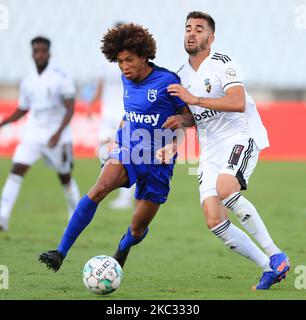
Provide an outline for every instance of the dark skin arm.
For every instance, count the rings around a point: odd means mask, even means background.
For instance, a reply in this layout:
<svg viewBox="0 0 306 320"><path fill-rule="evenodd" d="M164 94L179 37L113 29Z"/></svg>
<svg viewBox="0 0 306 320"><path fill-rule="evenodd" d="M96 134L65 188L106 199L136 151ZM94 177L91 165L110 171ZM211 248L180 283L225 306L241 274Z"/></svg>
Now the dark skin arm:
<svg viewBox="0 0 306 320"><path fill-rule="evenodd" d="M74 111L74 99L65 99L64 102L64 104L66 108L66 114L63 120L61 125L54 135L51 137L48 143L48 146L51 148L55 147L57 144L60 138L61 133L70 122L72 118Z"/></svg>
<svg viewBox="0 0 306 320"><path fill-rule="evenodd" d="M103 80L100 80L97 85L97 86L93 99L89 102L87 114L89 116L91 116L95 107L96 104L99 103L100 103L103 91Z"/></svg>
<svg viewBox="0 0 306 320"><path fill-rule="evenodd" d="M184 127L193 127L195 124L193 116L190 111L187 106L182 108L180 114L174 116L168 117L166 121L161 127L167 129L176 130L177 135L174 139L172 143L166 145L162 148L156 151L156 157L160 162L164 164L169 163L174 156L177 152L178 146L181 144L185 137Z"/></svg>
<svg viewBox="0 0 306 320"><path fill-rule="evenodd" d="M187 106L182 109L180 114L172 116L167 118L166 122L163 124L162 128L165 128L174 130L179 128L188 127L193 127L195 124L193 116L188 107Z"/></svg>
<svg viewBox="0 0 306 320"><path fill-rule="evenodd" d="M18 120L24 116L28 111L29 110L26 110L16 109L9 117L5 119L0 123L0 127L1 127L12 122L14 122Z"/></svg>
<svg viewBox="0 0 306 320"><path fill-rule="evenodd" d="M28 111L29 110L26 110L16 109L9 117L5 119L1 122L0 123L0 128L5 125L9 123L14 122L18 120L24 116Z"/></svg>

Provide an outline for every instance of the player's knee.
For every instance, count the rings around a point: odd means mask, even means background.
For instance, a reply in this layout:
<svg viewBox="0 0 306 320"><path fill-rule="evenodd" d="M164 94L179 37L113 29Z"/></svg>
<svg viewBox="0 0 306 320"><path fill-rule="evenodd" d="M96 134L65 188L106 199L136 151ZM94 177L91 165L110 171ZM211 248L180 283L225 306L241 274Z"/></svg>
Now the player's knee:
<svg viewBox="0 0 306 320"><path fill-rule="evenodd" d="M204 208L203 206L205 218L208 229L211 229L218 225L224 220L222 215L216 214L213 211L208 205L204 203Z"/></svg>
<svg viewBox="0 0 306 320"><path fill-rule="evenodd" d="M71 174L69 173L67 174L58 174L58 176L60 180L63 185L68 185L70 183L71 179Z"/></svg>
<svg viewBox="0 0 306 320"><path fill-rule="evenodd" d="M231 177L233 178L225 179L218 179L217 184L217 192L219 197L221 201L229 197L230 195L240 191L241 189L241 187L238 181L235 177Z"/></svg>
<svg viewBox="0 0 306 320"><path fill-rule="evenodd" d="M211 218L207 218L206 221L208 229L211 229L215 227L220 224L223 220L221 217L209 217Z"/></svg>
<svg viewBox="0 0 306 320"><path fill-rule="evenodd" d="M27 165L16 163L14 163L11 169L11 173L22 177L24 176L30 167Z"/></svg>

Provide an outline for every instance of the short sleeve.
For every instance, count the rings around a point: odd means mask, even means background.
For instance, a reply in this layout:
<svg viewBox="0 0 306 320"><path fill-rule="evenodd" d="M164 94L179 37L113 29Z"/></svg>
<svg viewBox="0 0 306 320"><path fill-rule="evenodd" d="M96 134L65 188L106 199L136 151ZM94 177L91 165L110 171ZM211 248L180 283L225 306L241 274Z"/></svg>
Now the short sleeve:
<svg viewBox="0 0 306 320"><path fill-rule="evenodd" d="M221 78L222 87L224 91L225 91L231 87L239 85L244 86L243 83L243 76L242 71L240 67L235 61L231 60L231 61L225 63L224 67L222 69L220 78Z"/></svg>
<svg viewBox="0 0 306 320"><path fill-rule="evenodd" d="M76 89L74 84L72 80L72 79L67 76L64 76L61 84L61 88L60 90L61 94L64 99L69 99L74 98L74 97L76 93Z"/></svg>
<svg viewBox="0 0 306 320"><path fill-rule="evenodd" d="M19 91L19 93L18 108L25 111L30 109L30 102L29 95L27 91L27 87L26 82L24 79L21 83Z"/></svg>

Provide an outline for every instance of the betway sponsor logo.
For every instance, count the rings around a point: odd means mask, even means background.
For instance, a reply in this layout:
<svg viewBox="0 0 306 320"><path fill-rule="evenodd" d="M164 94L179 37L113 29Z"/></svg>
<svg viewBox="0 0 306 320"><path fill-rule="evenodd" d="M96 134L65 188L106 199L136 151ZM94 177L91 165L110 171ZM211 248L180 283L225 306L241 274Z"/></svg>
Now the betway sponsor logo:
<svg viewBox="0 0 306 320"><path fill-rule="evenodd" d="M199 114L194 113L193 115L196 121L197 121L206 120L204 119L212 118L219 114L220 112L218 111L206 109L206 110Z"/></svg>
<svg viewBox="0 0 306 320"><path fill-rule="evenodd" d="M128 112L127 110L126 115L126 117L127 121L139 123L142 123L151 124L153 127L157 125L160 115L161 114L149 115L139 114L135 112Z"/></svg>

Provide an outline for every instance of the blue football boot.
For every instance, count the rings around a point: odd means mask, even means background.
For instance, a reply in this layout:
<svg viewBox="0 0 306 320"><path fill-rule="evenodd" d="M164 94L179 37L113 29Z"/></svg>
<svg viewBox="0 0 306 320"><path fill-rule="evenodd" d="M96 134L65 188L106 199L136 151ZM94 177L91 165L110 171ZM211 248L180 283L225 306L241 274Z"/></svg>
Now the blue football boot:
<svg viewBox="0 0 306 320"><path fill-rule="evenodd" d="M272 271L267 271L269 272L264 272L258 284L257 285L252 287L252 290L268 290L271 286L277 282L279 282L278 276Z"/></svg>
<svg viewBox="0 0 306 320"><path fill-rule="evenodd" d="M288 256L284 253L277 253L279 254L272 255L270 258L270 267L279 278L279 281L285 278L287 273L290 269L290 265Z"/></svg>

